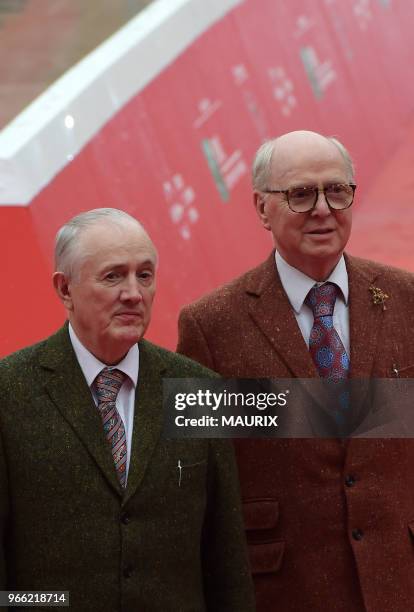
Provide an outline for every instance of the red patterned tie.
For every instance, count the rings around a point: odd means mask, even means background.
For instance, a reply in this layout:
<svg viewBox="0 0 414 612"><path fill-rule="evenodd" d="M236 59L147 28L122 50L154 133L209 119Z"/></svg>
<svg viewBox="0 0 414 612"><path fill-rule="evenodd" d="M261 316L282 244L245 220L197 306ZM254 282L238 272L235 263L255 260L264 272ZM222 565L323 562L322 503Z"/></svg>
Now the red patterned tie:
<svg viewBox="0 0 414 612"><path fill-rule="evenodd" d="M125 374L117 369L104 368L95 379L95 387L98 398L98 409L101 415L105 434L107 439L110 443L115 466L120 483L122 487L126 487L126 473L127 451L126 437L124 424L120 415L116 407L116 399L119 391L125 378Z"/></svg>

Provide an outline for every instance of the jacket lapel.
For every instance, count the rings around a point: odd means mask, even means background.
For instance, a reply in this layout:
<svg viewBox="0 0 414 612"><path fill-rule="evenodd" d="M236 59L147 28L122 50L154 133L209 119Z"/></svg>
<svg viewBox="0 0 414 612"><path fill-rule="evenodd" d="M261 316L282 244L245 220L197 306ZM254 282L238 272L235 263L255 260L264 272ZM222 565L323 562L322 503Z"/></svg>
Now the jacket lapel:
<svg viewBox="0 0 414 612"><path fill-rule="evenodd" d="M363 261L344 254L348 274L349 292L350 361L351 397L350 403L352 410L353 428L358 428L366 419L371 412L371 393L373 365L381 330L384 313L381 306L374 304L370 288L379 278L379 274L375 272Z"/></svg>
<svg viewBox="0 0 414 612"><path fill-rule="evenodd" d="M78 362L70 341L67 324L48 340L40 357L40 364L45 373L45 389L51 400L67 421L92 457L110 485L119 495L123 493L117 477L111 453L103 431L102 422L95 405L90 391Z"/></svg>
<svg viewBox="0 0 414 612"><path fill-rule="evenodd" d="M278 360L283 362L293 377L302 378L314 378L318 376L317 372L298 325L291 305L281 283L275 262L274 251L269 258L260 266L252 272L246 285L246 292L249 297L249 313L251 318L275 350L278 356ZM269 363L269 372L272 376L272 367Z"/></svg>
<svg viewBox="0 0 414 612"><path fill-rule="evenodd" d="M289 301L281 283L275 264L273 252L268 260L252 272L246 285L246 291L250 298L249 313L252 319L275 350L279 360L283 362L294 378L313 378L318 377L317 371L304 341ZM374 360L383 319L383 311L380 305L374 305L369 287L378 282L380 277L360 260L344 254L348 273L349 291L350 358L351 366L350 375L352 379L365 379L365 383L361 380L352 391L352 417L357 423L364 413L364 405L369 389L369 379L372 375ZM311 384L308 391L314 396ZM315 396L318 404L320 404L320 397ZM272 376L272 366L268 369Z"/></svg>
<svg viewBox="0 0 414 612"><path fill-rule="evenodd" d="M350 378L370 378L372 374L375 354L376 354L378 339L380 335L384 313L381 305L373 303L370 287L379 281L381 275L373 272L358 259L345 255L349 284L349 303L350 345L351 349L350 362Z"/></svg>
<svg viewBox="0 0 414 612"><path fill-rule="evenodd" d="M266 261L252 272L246 283L246 293L250 296L249 313L254 322L274 348L293 376L301 378L311 378L317 376L317 372L303 339L292 308L280 280L276 267L273 253ZM379 281L380 276L372 271L358 259L345 254L349 285L350 338L351 354L351 378L371 377L379 332L382 325L383 312L380 305L374 305L370 287Z"/></svg>
<svg viewBox="0 0 414 612"><path fill-rule="evenodd" d="M163 421L162 400L162 379L166 373L166 368L157 351L149 342L142 340L139 344L140 356L138 381L135 398L134 425L132 439L131 457L127 487L124 499L124 504L134 494L141 483L147 468L152 458L153 453L161 434Z"/></svg>

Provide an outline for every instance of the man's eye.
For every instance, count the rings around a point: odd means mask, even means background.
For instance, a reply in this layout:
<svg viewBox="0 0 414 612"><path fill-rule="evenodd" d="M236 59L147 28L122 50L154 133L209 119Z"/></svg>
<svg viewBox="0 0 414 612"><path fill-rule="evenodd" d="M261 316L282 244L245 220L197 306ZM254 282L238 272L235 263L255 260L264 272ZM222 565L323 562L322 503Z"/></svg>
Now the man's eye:
<svg viewBox="0 0 414 612"><path fill-rule="evenodd" d="M313 195L313 189L309 188L298 188L290 190L289 195L291 199L296 199L298 200L308 198L308 197Z"/></svg>
<svg viewBox="0 0 414 612"><path fill-rule="evenodd" d="M150 281L153 277L153 273L150 271L143 271L138 274L138 277L142 280L146 281Z"/></svg>
<svg viewBox="0 0 414 612"><path fill-rule="evenodd" d="M331 184L333 185L328 185L325 190L329 194L337 194L346 193L352 189L347 185L341 184Z"/></svg>
<svg viewBox="0 0 414 612"><path fill-rule="evenodd" d="M120 276L119 273L115 272L110 272L105 275L105 280L111 281L113 280L117 280L119 277Z"/></svg>

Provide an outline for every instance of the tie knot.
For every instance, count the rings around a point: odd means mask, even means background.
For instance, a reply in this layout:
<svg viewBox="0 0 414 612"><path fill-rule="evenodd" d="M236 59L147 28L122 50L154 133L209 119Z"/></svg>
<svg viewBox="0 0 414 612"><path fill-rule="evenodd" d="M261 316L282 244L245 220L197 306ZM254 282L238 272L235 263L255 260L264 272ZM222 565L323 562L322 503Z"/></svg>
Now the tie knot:
<svg viewBox="0 0 414 612"><path fill-rule="evenodd" d="M305 302L312 310L314 318L333 315L335 303L337 297L338 289L336 285L328 282L322 285L312 287L307 296Z"/></svg>
<svg viewBox="0 0 414 612"><path fill-rule="evenodd" d="M95 380L95 386L99 402L99 403L106 402L115 402L119 391L125 379L125 374L117 369L104 368L98 375Z"/></svg>

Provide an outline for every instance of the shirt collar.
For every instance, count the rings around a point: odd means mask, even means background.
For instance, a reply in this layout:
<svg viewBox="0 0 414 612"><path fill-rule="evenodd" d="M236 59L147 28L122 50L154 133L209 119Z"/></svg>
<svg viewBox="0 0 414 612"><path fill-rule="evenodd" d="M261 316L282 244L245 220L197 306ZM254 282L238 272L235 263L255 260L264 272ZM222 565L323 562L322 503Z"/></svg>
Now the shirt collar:
<svg viewBox="0 0 414 612"><path fill-rule="evenodd" d="M72 344L79 363L86 380L89 387L92 385L97 375L101 372L103 368L113 366L108 366L96 358L80 341L70 323L69 324L69 333ZM123 359L113 367L125 373L131 380L136 388L138 378L139 360L139 349L138 344L134 344Z"/></svg>
<svg viewBox="0 0 414 612"><path fill-rule="evenodd" d="M287 295L291 305L297 314L299 314L305 299L311 288L316 284L322 284L306 275L286 262L280 254L276 250L275 255L276 265L282 285ZM331 282L337 285L340 289L342 293L342 298L347 306L349 297L348 276L345 261L343 255L328 278L325 282Z"/></svg>

